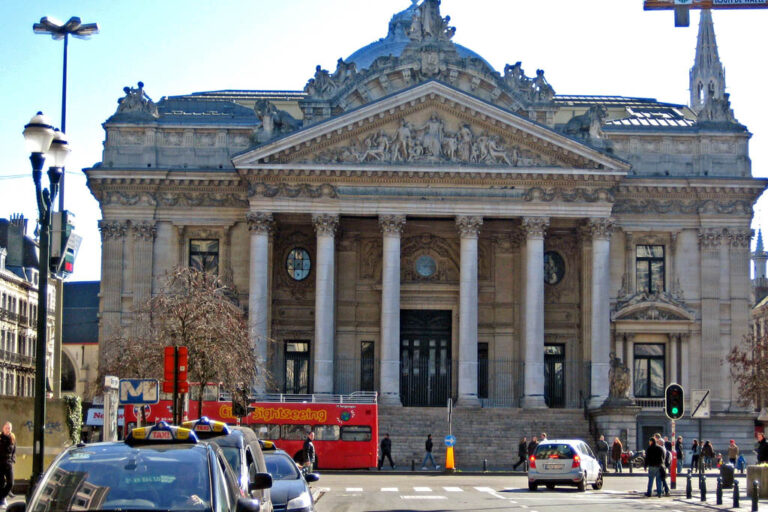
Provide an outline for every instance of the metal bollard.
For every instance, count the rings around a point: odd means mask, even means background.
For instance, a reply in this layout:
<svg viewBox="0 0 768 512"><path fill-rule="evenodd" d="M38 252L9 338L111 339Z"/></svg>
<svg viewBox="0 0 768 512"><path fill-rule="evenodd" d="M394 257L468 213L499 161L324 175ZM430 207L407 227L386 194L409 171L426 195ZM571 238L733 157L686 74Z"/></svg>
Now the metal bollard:
<svg viewBox="0 0 768 512"><path fill-rule="evenodd" d="M630 457L628 460L629 472L631 475L633 472L633 462Z"/></svg>
<svg viewBox="0 0 768 512"><path fill-rule="evenodd" d="M752 484L752 512L757 512L758 510L759 485L759 480L754 480Z"/></svg>
<svg viewBox="0 0 768 512"><path fill-rule="evenodd" d="M487 472L488 469L487 468L488 463L487 459L483 459L483 472Z"/></svg>
<svg viewBox="0 0 768 512"><path fill-rule="evenodd" d="M686 499L691 499L692 497L692 489L691 476L691 472L689 471L687 475L686 490Z"/></svg>
<svg viewBox="0 0 768 512"><path fill-rule="evenodd" d="M413 458L411 461L411 471L415 471L415 461Z"/></svg>
<svg viewBox="0 0 768 512"><path fill-rule="evenodd" d="M738 480L734 480L733 493L733 508L738 508L740 507L739 500L739 487Z"/></svg>
<svg viewBox="0 0 768 512"><path fill-rule="evenodd" d="M707 491L706 484L706 479L702 477L701 479L700 477L700 488L701 496L700 500L703 502L707 501L706 500L706 495Z"/></svg>
<svg viewBox="0 0 768 512"><path fill-rule="evenodd" d="M722 505L723 500L722 483L722 479L719 475L717 478L716 499L716 504L718 505Z"/></svg>

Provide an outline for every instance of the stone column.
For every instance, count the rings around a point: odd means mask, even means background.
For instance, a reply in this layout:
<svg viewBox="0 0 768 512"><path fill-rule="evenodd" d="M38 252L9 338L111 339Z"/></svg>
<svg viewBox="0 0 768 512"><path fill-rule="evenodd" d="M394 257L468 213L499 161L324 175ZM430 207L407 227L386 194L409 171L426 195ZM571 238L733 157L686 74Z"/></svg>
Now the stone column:
<svg viewBox="0 0 768 512"><path fill-rule="evenodd" d="M381 394L380 403L386 405L403 405L400 398L399 373L400 300L400 283L401 236L406 220L404 215L380 215L379 221L383 236L382 289L381 309L380 386Z"/></svg>
<svg viewBox="0 0 768 512"><path fill-rule="evenodd" d="M719 410L722 404L719 391L721 383L721 375L716 366L719 360L719 353L721 349L721 291L721 281L724 265L721 259L721 250L723 239L723 228L699 228L699 239L701 254L700 276L701 284L701 327L699 351L694 350L689 354L697 360L691 361L692 365L689 376L692 380L691 386L697 386L693 389L712 389L712 396L710 402L713 410Z"/></svg>
<svg viewBox="0 0 768 512"><path fill-rule="evenodd" d="M680 383L677 370L678 366L679 341L680 333L669 333L668 336L669 360L669 374L667 383Z"/></svg>
<svg viewBox="0 0 768 512"><path fill-rule="evenodd" d="M334 339L335 324L334 320L335 302L335 233L338 227L339 219L337 215L320 214L311 216L317 235L316 293L315 302L315 336L313 393L333 393Z"/></svg>
<svg viewBox="0 0 768 512"><path fill-rule="evenodd" d="M121 326L122 310L122 294L124 283L124 244L128 226L126 222L101 220L98 225L101 234L102 246L100 303L99 310L99 340L104 341L119 335Z"/></svg>
<svg viewBox="0 0 768 512"><path fill-rule="evenodd" d="M479 407L480 403L477 396L477 377L478 363L477 359L478 303L478 236L483 220L480 216L460 216L455 219L460 236L460 299L459 332L459 352L458 393L457 406Z"/></svg>
<svg viewBox="0 0 768 512"><path fill-rule="evenodd" d="M271 213L259 212L251 212L246 215L250 236L249 291L249 305L248 322L250 342L258 363L267 369L269 327L268 322L270 305L269 296L269 245L270 237L274 229L274 220ZM266 392L266 382L261 379L253 384L258 394Z"/></svg>
<svg viewBox="0 0 768 512"><path fill-rule="evenodd" d="M524 386L524 394L522 406L526 408L545 408L544 393L544 272L543 250L544 234L549 224L549 219L545 217L523 217L522 226L526 239L525 262L525 298L523 306L524 339L525 355Z"/></svg>
<svg viewBox="0 0 768 512"><path fill-rule="evenodd" d="M625 282L622 284L625 295L629 296L633 295L636 289L636 277L635 270L636 252L633 233L625 231Z"/></svg>
<svg viewBox="0 0 768 512"><path fill-rule="evenodd" d="M610 345L610 312L609 308L610 266L610 239L614 226L613 220L601 218L590 220L587 226L592 238L592 272L591 295L591 394L589 406L594 408L602 405L609 396Z"/></svg>
<svg viewBox="0 0 768 512"><path fill-rule="evenodd" d="M154 223L150 222L133 223L131 227L134 242L134 246L132 266L133 294L133 299L134 305L140 304L151 297L153 260L152 262L153 248L153 244L157 231Z"/></svg>

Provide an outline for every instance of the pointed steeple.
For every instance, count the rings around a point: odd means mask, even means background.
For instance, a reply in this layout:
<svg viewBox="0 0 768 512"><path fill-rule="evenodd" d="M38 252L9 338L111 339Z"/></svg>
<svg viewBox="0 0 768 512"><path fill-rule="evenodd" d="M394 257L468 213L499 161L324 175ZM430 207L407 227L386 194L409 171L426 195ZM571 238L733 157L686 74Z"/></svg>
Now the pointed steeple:
<svg viewBox="0 0 768 512"><path fill-rule="evenodd" d="M698 115L707 105L711 106L713 100L725 100L725 72L719 57L711 11L707 9L702 9L700 19L695 58L694 64L690 71L690 106Z"/></svg>
<svg viewBox="0 0 768 512"><path fill-rule="evenodd" d="M762 239L761 229L758 229L758 233L757 237L756 248L755 253L760 253L764 252L763 240Z"/></svg>

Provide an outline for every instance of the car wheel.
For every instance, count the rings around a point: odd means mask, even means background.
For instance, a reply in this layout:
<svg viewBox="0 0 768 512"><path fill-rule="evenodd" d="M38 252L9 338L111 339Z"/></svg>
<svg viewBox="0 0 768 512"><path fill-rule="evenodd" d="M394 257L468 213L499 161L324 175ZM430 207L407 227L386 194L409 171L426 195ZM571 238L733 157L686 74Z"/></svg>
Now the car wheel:
<svg viewBox="0 0 768 512"><path fill-rule="evenodd" d="M538 486L539 485L535 482L530 482L529 480L528 488L529 486L529 491L536 491Z"/></svg>
<svg viewBox="0 0 768 512"><path fill-rule="evenodd" d="M583 492L586 490L586 474L584 474L580 482L578 482L577 487L578 491Z"/></svg>
<svg viewBox="0 0 768 512"><path fill-rule="evenodd" d="M547 483L549 484L546 484L546 488L549 490L551 490L555 488L555 485L551 483Z"/></svg>
<svg viewBox="0 0 768 512"><path fill-rule="evenodd" d="M599 490L602 488L603 484L603 476L602 472L603 471L599 472L596 480L592 485L593 489L595 490Z"/></svg>

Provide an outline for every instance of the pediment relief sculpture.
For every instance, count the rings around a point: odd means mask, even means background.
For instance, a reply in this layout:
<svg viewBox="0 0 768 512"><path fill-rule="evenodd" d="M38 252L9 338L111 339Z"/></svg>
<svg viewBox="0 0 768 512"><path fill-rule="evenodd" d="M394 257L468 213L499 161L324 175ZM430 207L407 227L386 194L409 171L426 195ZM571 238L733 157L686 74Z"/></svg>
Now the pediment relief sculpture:
<svg viewBox="0 0 768 512"><path fill-rule="evenodd" d="M612 315L612 320L643 320L662 321L667 320L691 322L695 320L695 312L687 306L683 299L681 291L677 288L671 293L666 291L651 293L644 291L620 298L617 302Z"/></svg>

